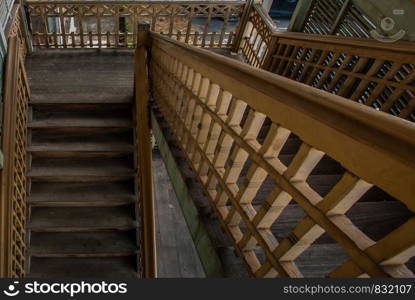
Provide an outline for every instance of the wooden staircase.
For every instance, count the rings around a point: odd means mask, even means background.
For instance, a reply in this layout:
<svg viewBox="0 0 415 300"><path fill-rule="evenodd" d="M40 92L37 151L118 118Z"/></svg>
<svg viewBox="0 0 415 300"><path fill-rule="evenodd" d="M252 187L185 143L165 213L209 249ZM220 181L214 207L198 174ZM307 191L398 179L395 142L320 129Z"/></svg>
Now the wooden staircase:
<svg viewBox="0 0 415 300"><path fill-rule="evenodd" d="M27 70L32 92L30 110L28 151L30 156L28 199L29 211L29 277L137 277L139 273L138 254L138 223L136 186L132 98L133 94L133 52L126 50L54 50L50 51L38 51L28 58Z"/></svg>

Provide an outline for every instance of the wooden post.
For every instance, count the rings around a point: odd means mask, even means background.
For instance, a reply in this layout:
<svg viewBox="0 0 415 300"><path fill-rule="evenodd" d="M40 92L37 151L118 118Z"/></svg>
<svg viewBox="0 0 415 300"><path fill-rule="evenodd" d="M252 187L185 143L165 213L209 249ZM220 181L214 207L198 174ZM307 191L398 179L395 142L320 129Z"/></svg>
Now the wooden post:
<svg viewBox="0 0 415 300"><path fill-rule="evenodd" d="M276 48L278 44L278 38L276 35L272 35L270 44L265 58L260 68L265 70L270 71L271 66L272 62L272 57L275 53Z"/></svg>
<svg viewBox="0 0 415 300"><path fill-rule="evenodd" d="M238 53L239 51L247 23L248 23L251 10L255 1L256 0L247 0L240 20L239 23L235 38L234 39L231 50L232 53Z"/></svg>
<svg viewBox="0 0 415 300"><path fill-rule="evenodd" d="M152 157L151 136L149 116L149 91L147 61L147 50L149 34L149 23L139 23L137 34L137 47L135 53L135 95L136 129L136 137L138 145L137 170L138 170L141 232L141 259L142 273L143 277L150 278L157 277L156 244L155 235L155 223L154 200L153 182L152 173Z"/></svg>

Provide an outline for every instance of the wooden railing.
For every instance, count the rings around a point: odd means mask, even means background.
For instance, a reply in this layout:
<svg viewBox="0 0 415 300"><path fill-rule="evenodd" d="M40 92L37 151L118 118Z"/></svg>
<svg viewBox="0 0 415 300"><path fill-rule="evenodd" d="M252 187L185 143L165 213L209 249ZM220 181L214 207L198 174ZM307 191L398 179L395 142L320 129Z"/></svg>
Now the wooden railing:
<svg viewBox="0 0 415 300"><path fill-rule="evenodd" d="M353 37L370 38L372 30L376 30L380 33L384 33L381 29L377 27L363 11L350 0L314 0L311 6L300 30L302 32L313 34L332 35L337 35Z"/></svg>
<svg viewBox="0 0 415 300"><path fill-rule="evenodd" d="M8 38L7 56L4 74L4 85L1 133L1 148L4 158L3 167L0 171L0 278L7 277L19 278L26 275L26 231L25 226L27 213L26 208L26 167L27 153L26 149L27 135L28 105L30 94L29 86L24 65L24 59L28 51L29 47L25 34L22 12L18 4L13 7L11 14L11 20L6 28L5 34Z"/></svg>
<svg viewBox="0 0 415 300"><path fill-rule="evenodd" d="M330 35L312 35L303 33L277 32L268 16L259 5L254 5L245 32L245 37L240 48L246 62L252 65L343 97L413 122L415 121L415 48L413 43L405 42L386 43L374 40Z"/></svg>
<svg viewBox="0 0 415 300"><path fill-rule="evenodd" d="M240 50L244 57L246 62L255 67L261 68L264 64L265 59L272 46L273 40L273 35L276 31L276 27L274 23L267 13L263 10L261 5L257 4L254 4L251 9L249 19L244 30L244 37L241 43Z"/></svg>
<svg viewBox="0 0 415 300"><path fill-rule="evenodd" d="M212 47L226 48L231 46L235 33L239 17L243 10L245 1L129 1L56 1L26 1L32 30L34 45L38 47L55 48L118 48L129 47L134 48L136 44L137 28L136 24L140 21L147 21L151 26L152 31L162 33L172 38L202 47Z"/></svg>
<svg viewBox="0 0 415 300"><path fill-rule="evenodd" d="M224 228L233 241L237 252L244 260L252 275L258 277L302 277L301 271L295 261L322 236L333 239L347 254L348 260L334 259L339 265L325 275L333 277L410 277L414 276L405 264L415 255L414 215L415 209L415 163L413 159L415 151L415 128L412 123L374 110L337 96L207 51L177 42L152 32L151 70L152 94L157 106L194 171ZM349 213L368 192L375 187L401 202L408 209L410 217L375 240L358 227ZM308 180L323 160L334 162L342 170L341 177L324 193L316 190ZM271 229L283 225L279 223L291 203L298 205L305 214L299 216L294 227L279 239ZM280 154L289 147L294 136L301 144L290 163Z"/></svg>
<svg viewBox="0 0 415 300"><path fill-rule="evenodd" d="M8 50L5 73L5 78L3 104L3 121L1 142L4 159L4 165L0 172L1 193L0 194L0 272L0 277L24 277L26 268L26 231L25 227L26 215L26 163L27 155L26 151L27 135L28 102L30 95L29 87L25 71L23 57L24 49L22 51L18 36L12 35L8 40Z"/></svg>
<svg viewBox="0 0 415 300"><path fill-rule="evenodd" d="M17 36L22 58L24 60L26 56L30 49L31 45L26 33L27 29L25 23L25 19L26 17L23 12L22 7L18 4L14 4L11 13L11 21L6 25L5 35L8 37L13 36Z"/></svg>
<svg viewBox="0 0 415 300"><path fill-rule="evenodd" d="M153 278L157 277L156 242L155 216L152 163L152 155L151 134L149 116L149 103L150 93L148 79L148 64L149 54L148 50L149 46L148 40L149 24L139 23L137 33L137 47L135 53L135 86L134 90L135 98L135 132L137 144L137 170L139 201L140 229L140 255L141 275L145 278Z"/></svg>

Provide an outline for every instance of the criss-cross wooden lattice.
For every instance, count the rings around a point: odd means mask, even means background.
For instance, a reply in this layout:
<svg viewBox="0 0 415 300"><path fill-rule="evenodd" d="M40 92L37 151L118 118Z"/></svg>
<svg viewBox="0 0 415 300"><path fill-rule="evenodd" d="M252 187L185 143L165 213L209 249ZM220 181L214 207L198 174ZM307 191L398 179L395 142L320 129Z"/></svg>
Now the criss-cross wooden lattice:
<svg viewBox="0 0 415 300"><path fill-rule="evenodd" d="M251 274L257 277L273 277L277 276L300 277L304 275L297 262L301 256L311 248L319 245L318 240L331 238L339 251L345 251L345 258L331 252L321 252L328 260L332 254L337 266L327 271L326 276L339 277L413 277L412 271L406 264L415 254L415 241L413 233L415 204L413 200L415 167L413 159L415 129L412 125L397 118L390 118L371 109L281 77L276 76L172 41L153 33L151 73L153 85L152 90L157 106L198 178L203 185L213 207L227 232L234 242L236 250L246 263ZM358 227L359 220L350 214L373 189L382 190L394 198L391 202L406 208L407 212L398 225L375 237ZM324 190L318 189L311 179L325 168L341 170L339 176ZM286 234L280 234L282 215L294 208L304 211ZM292 148L295 140L299 145L287 161L287 149ZM331 162L333 167L327 167L327 162ZM320 264L314 268L325 269ZM383 222L380 215L376 222Z"/></svg>
<svg viewBox="0 0 415 300"><path fill-rule="evenodd" d="M347 21L357 8L349 2L342 19L338 21L335 30L342 31L336 34L343 36L305 34L301 33L279 32L273 27L272 22L259 5L254 5L245 32L245 38L241 45L241 50L246 62L252 65L343 97L404 119L415 121L415 69L415 54L413 43L398 41L391 43L367 39L368 34L356 34L359 30L352 26L358 26L358 20ZM346 1L335 1L329 5L324 1L318 0L311 9L306 29L313 26L313 18L317 18L317 13L322 13L321 6L327 4L329 8L333 6L336 12L331 15L327 15L327 25L324 21L319 22L320 30L306 30L307 33L329 34L337 13L341 12L342 6Z"/></svg>
<svg viewBox="0 0 415 300"><path fill-rule="evenodd" d="M14 11L15 15L8 31L8 46L5 73L1 146L4 157L4 165L0 172L1 191L0 212L1 223L0 228L0 248L1 264L0 269L1 277L8 277L17 278L25 276L26 268L26 188L27 132L28 104L30 93L24 65L24 58L27 50L24 38L24 31L18 5Z"/></svg>
<svg viewBox="0 0 415 300"><path fill-rule="evenodd" d="M169 1L163 2L133 1L129 2L123 1L106 2L94 1L26 1L33 32L34 45L39 47L56 48L82 48L86 47L101 48L118 48L129 47L134 48L136 44L136 30L138 22L145 21L151 24L151 30L194 45L204 47L230 48L235 34L237 23L244 7L244 1L217 1L201 2L193 1L189 2L181 1L173 2Z"/></svg>
<svg viewBox="0 0 415 300"><path fill-rule="evenodd" d="M261 67L264 63L267 54L271 47L272 41L272 36L276 29L275 25L268 15L268 14L263 11L260 5L254 5L251 10L249 20L246 26L244 34L244 38L241 44L241 51L247 63L253 66L257 67Z"/></svg>
<svg viewBox="0 0 415 300"><path fill-rule="evenodd" d="M270 56L267 65L263 67L272 72L343 97L408 120L415 121L415 51L411 42L399 42L389 45L379 42L362 39L358 40L351 38L321 37L315 38L305 35L285 34L277 37L277 42Z"/></svg>

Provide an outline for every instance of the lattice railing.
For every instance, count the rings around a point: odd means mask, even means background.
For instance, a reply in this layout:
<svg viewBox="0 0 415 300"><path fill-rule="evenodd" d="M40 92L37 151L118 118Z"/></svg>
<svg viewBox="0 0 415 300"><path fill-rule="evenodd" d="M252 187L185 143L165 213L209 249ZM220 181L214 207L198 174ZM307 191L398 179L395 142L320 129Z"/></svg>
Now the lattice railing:
<svg viewBox="0 0 415 300"><path fill-rule="evenodd" d="M374 40L329 35L314 35L299 33L283 32L277 32L268 16L259 5L254 5L246 28L244 40L240 48L246 62L252 65L329 92L387 113L415 122L415 86L415 52L413 42L404 42L386 43ZM338 30L345 30L345 35L353 35L350 28L346 30L343 23L339 21ZM324 13L321 8L317 9L325 1L317 1L311 15L315 14L314 10ZM345 21L355 9L353 5L349 4L349 12L344 14ZM330 32L328 24L326 30L321 30L322 34ZM333 2L328 7L335 6L337 2ZM325 22L319 22L320 26L324 26ZM345 22L353 26L354 22ZM340 3L336 10L341 10Z"/></svg>
<svg viewBox="0 0 415 300"><path fill-rule="evenodd" d="M29 87L25 72L23 56L19 39L17 35L12 35L8 40L8 50L5 74L3 105L2 150L4 157L4 166L0 173L1 188L0 215L1 220L0 235L1 277L24 277L26 268L26 231L25 227L26 217L26 165L27 153L26 154L27 134L28 102L30 95Z"/></svg>
<svg viewBox="0 0 415 300"><path fill-rule="evenodd" d="M370 38L372 30L380 30L363 11L350 0L314 0L312 5L304 22L303 28L299 30L306 33L328 35L329 34L353 37Z"/></svg>
<svg viewBox="0 0 415 300"><path fill-rule="evenodd" d="M118 48L129 47L134 48L136 44L136 29L139 21L146 21L151 24L151 31L162 33L172 38L201 47L220 48L226 48L231 46L239 18L244 6L245 1L129 1L57 1L26 1L30 17L34 46L52 48L83 48L87 47L100 48Z"/></svg>
<svg viewBox="0 0 415 300"><path fill-rule="evenodd" d="M414 214L415 166L413 158L415 129L414 124L386 115L336 96L270 73L262 71L206 51L182 44L153 33L151 70L152 92L157 106L201 183L218 217L253 276L260 277L300 277L313 271L325 271L322 275L334 277L413 277L414 265L408 262L415 256ZM384 218L385 211L377 215L376 208L385 204L385 196L389 199L388 205L397 206L405 213L393 219L399 222L391 226ZM323 180L323 188L319 175L332 173L336 169L335 180ZM369 205L370 209L358 217L360 209ZM322 242L332 240L331 248L324 248ZM374 202L363 202L374 193ZM312 264L316 254L321 259ZM362 222L371 222L370 226L362 226ZM304 263L313 266L304 270ZM327 270L330 259L334 265Z"/></svg>

